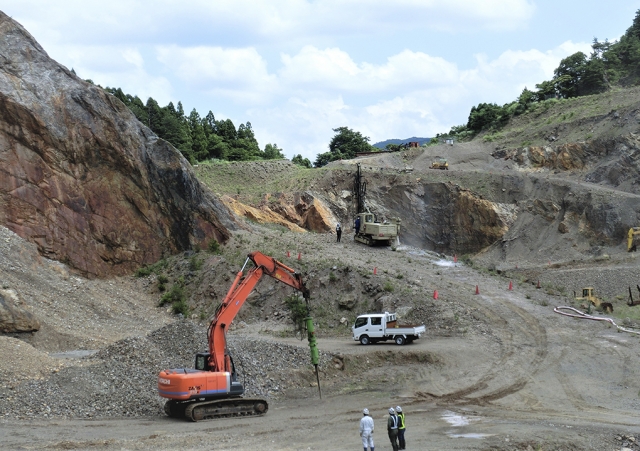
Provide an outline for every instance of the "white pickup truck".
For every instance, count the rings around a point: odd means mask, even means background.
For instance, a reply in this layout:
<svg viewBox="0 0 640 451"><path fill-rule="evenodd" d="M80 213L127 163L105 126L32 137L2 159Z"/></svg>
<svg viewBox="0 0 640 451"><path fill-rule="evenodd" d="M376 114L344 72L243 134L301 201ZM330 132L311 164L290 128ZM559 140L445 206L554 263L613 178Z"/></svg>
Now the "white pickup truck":
<svg viewBox="0 0 640 451"><path fill-rule="evenodd" d="M419 338L424 333L426 329L424 325L414 326L400 326L397 324L396 313L384 312L386 313L366 314L357 317L352 327L353 339L365 345L381 341L394 340L397 345L402 345L406 343L410 343Z"/></svg>

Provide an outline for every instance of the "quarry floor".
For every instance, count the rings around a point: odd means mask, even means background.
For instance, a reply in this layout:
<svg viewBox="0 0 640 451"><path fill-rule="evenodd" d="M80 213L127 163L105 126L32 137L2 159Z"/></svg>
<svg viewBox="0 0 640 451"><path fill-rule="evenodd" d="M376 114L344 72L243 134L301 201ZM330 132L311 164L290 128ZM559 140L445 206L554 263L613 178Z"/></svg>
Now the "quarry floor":
<svg viewBox="0 0 640 451"><path fill-rule="evenodd" d="M376 449L392 449L386 435L386 409L401 404L407 419L407 449L434 450L601 450L639 449L634 440L640 435L640 389L638 353L639 335L620 331L610 323L572 319L555 313L553 309L567 300L521 280L499 276L431 255L419 256L412 249L366 248L349 240L337 245L331 235L314 234L304 239L313 240L325 256L335 254L354 262L367 253L384 262L379 270L411 271L429 287L443 287L439 301L445 310L449 302L470 311L477 321L458 333L431 332L411 345L399 346L387 342L363 347L345 333L318 340L320 350L343 356L346 365L356 361L359 369L345 378L333 371L321 374L322 400L315 387L286 393L270 402L269 412L263 417L186 422L162 416L129 418L85 419L55 418L33 420L6 415L0 419L0 435L3 449L149 450L153 449L288 450L361 449L358 426L364 406L371 410L376 426ZM119 331L114 322L101 341L108 342L130 334L133 323L141 330L152 329L168 319L142 294ZM260 324L234 332L305 347L307 342L266 332ZM546 284L555 284L554 274L566 278L566 268L529 268ZM606 270L615 273L615 267L637 267L621 254L619 263L608 261ZM593 266L571 269L584 277L602 272L602 268ZM136 290L135 285L118 284L119 290ZM406 362L398 358L387 364L388 356L406 356ZM408 264L407 254L414 256ZM614 318L621 325L624 319Z"/></svg>

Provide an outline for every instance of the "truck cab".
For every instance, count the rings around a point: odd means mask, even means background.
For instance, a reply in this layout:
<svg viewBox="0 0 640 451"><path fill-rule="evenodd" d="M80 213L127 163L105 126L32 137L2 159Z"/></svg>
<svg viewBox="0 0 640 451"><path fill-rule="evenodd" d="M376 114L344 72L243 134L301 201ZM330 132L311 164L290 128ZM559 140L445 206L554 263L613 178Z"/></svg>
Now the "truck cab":
<svg viewBox="0 0 640 451"><path fill-rule="evenodd" d="M384 314L376 314L362 315L357 318L354 325L354 330L360 330L364 332L383 332L388 327L394 327L396 322L395 314L391 314L387 313L388 317L386 319ZM383 319L385 319L384 325L383 323Z"/></svg>
<svg viewBox="0 0 640 451"><path fill-rule="evenodd" d="M367 315L362 315L357 318L352 329L354 338L354 340L359 340L362 344L366 345L370 343L375 343L378 336L384 335L383 316L379 314L369 314Z"/></svg>
<svg viewBox="0 0 640 451"><path fill-rule="evenodd" d="M393 340L396 344L401 345L411 342L419 338L425 331L425 325L413 326L399 326L397 322L397 318L395 313L384 312L380 313L365 314L357 317L352 327L353 339L364 345L375 343L381 341Z"/></svg>

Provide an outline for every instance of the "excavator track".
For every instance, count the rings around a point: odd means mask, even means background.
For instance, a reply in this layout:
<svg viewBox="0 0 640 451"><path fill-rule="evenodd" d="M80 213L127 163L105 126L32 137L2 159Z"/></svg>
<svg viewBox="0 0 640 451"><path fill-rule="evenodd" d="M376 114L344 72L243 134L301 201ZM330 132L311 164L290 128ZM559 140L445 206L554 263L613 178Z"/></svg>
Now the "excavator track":
<svg viewBox="0 0 640 451"><path fill-rule="evenodd" d="M184 419L196 422L205 419L212 419L233 417L254 416L264 415L268 410L268 404L266 400L254 398L233 398L228 399L188 402L180 402L172 400L165 402L165 413L171 417Z"/></svg>

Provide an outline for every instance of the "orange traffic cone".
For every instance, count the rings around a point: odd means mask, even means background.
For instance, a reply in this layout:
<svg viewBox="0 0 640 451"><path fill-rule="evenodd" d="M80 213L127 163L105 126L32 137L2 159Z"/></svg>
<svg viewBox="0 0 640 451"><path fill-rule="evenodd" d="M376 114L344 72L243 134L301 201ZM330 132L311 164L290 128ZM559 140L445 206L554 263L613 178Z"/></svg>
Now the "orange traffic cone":
<svg viewBox="0 0 640 451"><path fill-rule="evenodd" d="M438 291L436 290L434 290L433 299L436 300L438 299Z"/></svg>
<svg viewBox="0 0 640 451"><path fill-rule="evenodd" d="M511 291L513 290L512 280L511 282L510 280L508 290Z"/></svg>
<svg viewBox="0 0 640 451"><path fill-rule="evenodd" d="M481 294L479 292L479 287L480 286L476 285L475 294L477 295Z"/></svg>
<svg viewBox="0 0 640 451"><path fill-rule="evenodd" d="M373 272L374 275L378 274L377 273L377 267L374 267Z"/></svg>

